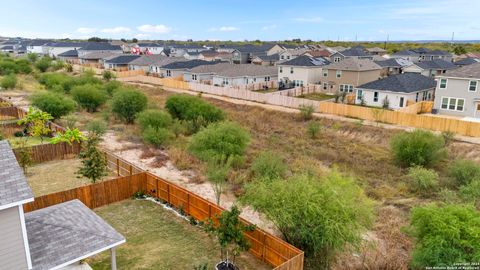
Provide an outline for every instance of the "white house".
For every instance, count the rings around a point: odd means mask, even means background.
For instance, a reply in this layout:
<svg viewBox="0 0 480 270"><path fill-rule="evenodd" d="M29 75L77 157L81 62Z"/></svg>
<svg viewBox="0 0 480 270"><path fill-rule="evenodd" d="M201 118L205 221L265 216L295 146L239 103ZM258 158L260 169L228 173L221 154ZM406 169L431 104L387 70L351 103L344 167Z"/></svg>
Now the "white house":
<svg viewBox="0 0 480 270"><path fill-rule="evenodd" d="M404 73L410 72L415 73L419 73L425 76L433 76L431 77L437 76L443 74L448 70L454 69L458 67L457 66L451 62L441 59L433 59L435 60L424 61L413 63L403 68Z"/></svg>
<svg viewBox="0 0 480 270"><path fill-rule="evenodd" d="M250 64L233 64L228 68L224 69L217 72L212 77L212 84L219 86L243 86L249 84L255 83L275 81L278 79L277 74L277 67L271 66L265 66Z"/></svg>
<svg viewBox="0 0 480 270"><path fill-rule="evenodd" d="M386 104L388 104L388 108L393 109L399 109L407 106L407 102L411 102L428 101L433 100L436 82L433 78L424 76L417 73L403 73L389 76L385 78L374 81L358 86L355 90L356 94L355 103L360 105L363 101L366 106L383 107L387 107Z"/></svg>
<svg viewBox="0 0 480 270"><path fill-rule="evenodd" d="M277 64L278 70L279 86L287 88L297 86L301 86L309 84L319 84L322 78L322 72L324 66L330 64L329 60L325 58L321 57L315 58L304 55L295 58L291 60L283 62Z"/></svg>

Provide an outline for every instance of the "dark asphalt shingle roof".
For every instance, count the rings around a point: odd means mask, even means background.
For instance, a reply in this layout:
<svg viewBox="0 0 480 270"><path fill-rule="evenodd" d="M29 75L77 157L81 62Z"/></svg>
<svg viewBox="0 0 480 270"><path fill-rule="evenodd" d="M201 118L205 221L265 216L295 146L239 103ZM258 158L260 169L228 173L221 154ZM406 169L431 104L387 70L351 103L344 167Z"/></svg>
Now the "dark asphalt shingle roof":
<svg viewBox="0 0 480 270"><path fill-rule="evenodd" d="M195 60L186 61L182 61L170 63L162 66L162 68L167 69L191 69L198 66L205 65L210 65L217 64L217 62L213 61L207 61L195 59Z"/></svg>
<svg viewBox="0 0 480 270"><path fill-rule="evenodd" d="M121 55L107 60L105 60L105 63L112 64L128 64L134 60L142 56L138 55Z"/></svg>
<svg viewBox="0 0 480 270"><path fill-rule="evenodd" d="M322 66L330 64L330 63L327 59L323 58L315 58L304 55L302 55L290 60L278 64L278 65L297 66Z"/></svg>
<svg viewBox="0 0 480 270"><path fill-rule="evenodd" d="M0 142L0 208L5 205L6 205L34 198L33 194L29 185L23 173L23 171L20 167L11 148L9 144L5 139Z"/></svg>
<svg viewBox="0 0 480 270"><path fill-rule="evenodd" d="M122 51L122 50L121 46L117 45L113 45L109 43L103 42L95 42L93 43L89 43L84 46L81 47L81 50L94 51Z"/></svg>
<svg viewBox="0 0 480 270"><path fill-rule="evenodd" d="M474 58L466 58L455 62L453 62L453 64L459 66L463 66L473 64L480 62L478 59Z"/></svg>
<svg viewBox="0 0 480 270"><path fill-rule="evenodd" d="M71 50L64 52L60 54L57 55L60 57L78 57L78 51L76 50Z"/></svg>
<svg viewBox="0 0 480 270"><path fill-rule="evenodd" d="M363 49L358 47L354 47L340 52L339 53L345 56L370 56L370 55L366 53Z"/></svg>
<svg viewBox="0 0 480 270"><path fill-rule="evenodd" d="M399 68L403 67L395 58L391 58L389 59L378 61L374 61L374 62L382 67L388 67Z"/></svg>
<svg viewBox="0 0 480 270"><path fill-rule="evenodd" d="M480 78L480 62L464 66L457 69L450 70L446 72L446 76L456 77L465 78Z"/></svg>
<svg viewBox="0 0 480 270"><path fill-rule="evenodd" d="M451 62L441 59L435 59L433 60L427 61L423 61L416 64L418 66L424 69L443 70L453 69L457 67Z"/></svg>
<svg viewBox="0 0 480 270"><path fill-rule="evenodd" d="M429 89L436 87L436 82L433 78L424 76L420 74L416 73L404 73L402 74L393 75L379 80L373 81L359 86L356 88L365 89L380 90L396 92L411 93Z"/></svg>
<svg viewBox="0 0 480 270"><path fill-rule="evenodd" d="M67 202L55 205L25 214L25 222L31 257L33 270L46 270L56 266L59 266L68 262L81 259L88 255L99 251L113 245L118 245L124 242L125 238L106 222L78 200L73 200Z"/></svg>

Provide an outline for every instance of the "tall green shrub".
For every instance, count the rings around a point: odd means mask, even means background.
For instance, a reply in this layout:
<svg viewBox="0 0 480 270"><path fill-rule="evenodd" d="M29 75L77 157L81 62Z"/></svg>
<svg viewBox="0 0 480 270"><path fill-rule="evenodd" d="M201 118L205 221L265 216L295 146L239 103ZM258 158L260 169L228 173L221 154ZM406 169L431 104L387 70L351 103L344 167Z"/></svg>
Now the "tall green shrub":
<svg viewBox="0 0 480 270"><path fill-rule="evenodd" d="M128 89L119 89L114 95L112 99L112 112L116 114L119 118L123 120L128 124L132 124L134 121L137 114L142 111L146 109L147 105L147 97L142 93L136 90L127 88Z"/></svg>
<svg viewBox="0 0 480 270"><path fill-rule="evenodd" d="M255 158L252 164L252 170L257 178L263 178L274 179L283 177L286 173L287 167L283 159L278 154L271 152L262 152Z"/></svg>
<svg viewBox="0 0 480 270"><path fill-rule="evenodd" d="M95 112L100 105L104 104L107 100L107 95L102 89L95 85L91 84L87 84L83 85L79 85L72 88L71 94L74 99L80 106L84 108L89 112Z"/></svg>
<svg viewBox="0 0 480 270"><path fill-rule="evenodd" d="M172 123L172 117L166 112L160 110L156 110L150 109L151 110L146 110L141 112L137 114L136 120L142 130L144 130L149 127L155 128L156 129L169 127Z"/></svg>
<svg viewBox="0 0 480 270"><path fill-rule="evenodd" d="M407 177L409 178L411 191L412 191L422 196L426 196L430 195L435 192L438 187L438 174L433 170L424 168L419 166L415 166L410 168L409 169Z"/></svg>
<svg viewBox="0 0 480 270"><path fill-rule="evenodd" d="M445 142L442 136L436 135L429 131L416 130L412 132L402 132L395 135L390 142L392 154L394 159L399 165L407 167L416 165L421 166L429 166L433 165L446 156Z"/></svg>
<svg viewBox="0 0 480 270"><path fill-rule="evenodd" d="M32 105L48 113L55 119L57 119L74 111L75 107L75 102L71 99L61 94L50 92L46 92L40 93L35 94L31 97Z"/></svg>
<svg viewBox="0 0 480 270"><path fill-rule="evenodd" d="M17 83L17 78L15 74L8 74L2 78L0 82L0 86L4 89L13 89L16 87Z"/></svg>
<svg viewBox="0 0 480 270"><path fill-rule="evenodd" d="M480 164L477 163L471 160L461 159L462 160L457 160L453 162L453 163L449 168L449 175L454 179L457 186L466 185L475 180L480 180Z"/></svg>
<svg viewBox="0 0 480 270"><path fill-rule="evenodd" d="M435 267L452 266L456 263L477 262L480 257L480 213L473 206L461 205L450 205L442 206L430 205L423 207L417 207L412 209L410 226L408 229L409 233L416 239L416 244L412 256L412 268L417 269L424 269L427 267Z"/></svg>

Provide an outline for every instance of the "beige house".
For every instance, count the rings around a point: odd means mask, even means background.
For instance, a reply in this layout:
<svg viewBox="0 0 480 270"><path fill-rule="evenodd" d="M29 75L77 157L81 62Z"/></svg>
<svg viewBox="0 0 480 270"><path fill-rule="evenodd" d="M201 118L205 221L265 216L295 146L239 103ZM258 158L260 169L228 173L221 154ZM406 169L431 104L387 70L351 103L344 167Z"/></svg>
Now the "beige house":
<svg viewBox="0 0 480 270"><path fill-rule="evenodd" d="M347 58L343 60L329 64L322 69L322 78L320 79L323 90L332 93L339 91L352 93L355 87L373 81L378 80L381 76L382 67L368 59Z"/></svg>
<svg viewBox="0 0 480 270"><path fill-rule="evenodd" d="M315 58L304 55L292 59L278 64L278 70L279 88L290 88L298 86L302 86L310 84L320 84L322 77L322 67L324 67L330 63L326 58L321 57Z"/></svg>

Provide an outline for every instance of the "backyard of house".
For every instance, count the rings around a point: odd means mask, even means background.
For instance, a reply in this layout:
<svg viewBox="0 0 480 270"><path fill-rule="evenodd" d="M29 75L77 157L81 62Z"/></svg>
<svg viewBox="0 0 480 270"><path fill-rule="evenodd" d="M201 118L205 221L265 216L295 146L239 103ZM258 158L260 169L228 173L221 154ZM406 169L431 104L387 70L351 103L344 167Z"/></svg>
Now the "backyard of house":
<svg viewBox="0 0 480 270"><path fill-rule="evenodd" d="M95 209L95 212L99 215L127 239L126 243L117 249L117 262L121 269L160 269L165 270L192 269L196 266L208 264L208 269L212 269L215 264L220 261L220 249L216 239L210 236L200 227L192 225L186 220L170 210L166 210L163 206L147 200L127 200ZM239 267L243 270L263 270L272 268L258 260L246 251L238 260ZM96 270L110 270L110 257L108 251L91 258L87 262Z"/></svg>

